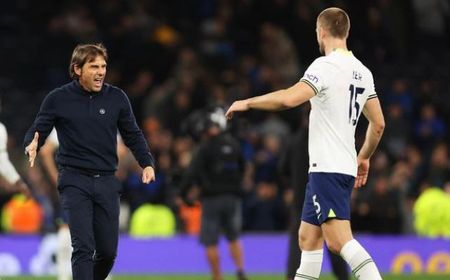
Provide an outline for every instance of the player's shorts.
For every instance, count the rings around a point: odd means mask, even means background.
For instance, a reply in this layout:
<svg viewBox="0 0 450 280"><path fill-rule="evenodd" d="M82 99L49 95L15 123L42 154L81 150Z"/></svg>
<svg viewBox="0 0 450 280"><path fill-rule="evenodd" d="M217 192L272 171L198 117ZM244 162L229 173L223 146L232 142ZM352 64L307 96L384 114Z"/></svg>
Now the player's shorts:
<svg viewBox="0 0 450 280"><path fill-rule="evenodd" d="M311 172L308 177L308 182L306 188L305 199L302 212L302 221L319 226L326 221L334 218L344 220L350 220L350 202L351 194L355 181L355 177L349 175L337 173Z"/></svg>
<svg viewBox="0 0 450 280"><path fill-rule="evenodd" d="M218 242L220 234L222 231L228 241L234 241L238 239L241 229L242 224L241 205L241 199L233 195L220 195L216 196L202 198L202 211L200 237L200 243L206 246L216 245Z"/></svg>

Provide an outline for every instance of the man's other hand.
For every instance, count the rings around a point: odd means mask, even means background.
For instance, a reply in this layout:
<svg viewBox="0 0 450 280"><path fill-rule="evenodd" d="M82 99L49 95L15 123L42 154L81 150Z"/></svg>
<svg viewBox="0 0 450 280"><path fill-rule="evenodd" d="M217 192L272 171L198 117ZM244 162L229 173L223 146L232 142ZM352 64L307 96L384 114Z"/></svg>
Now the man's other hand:
<svg viewBox="0 0 450 280"><path fill-rule="evenodd" d="M143 183L147 184L152 182L155 181L155 175L154 168L150 166L147 167L143 169L142 180Z"/></svg>

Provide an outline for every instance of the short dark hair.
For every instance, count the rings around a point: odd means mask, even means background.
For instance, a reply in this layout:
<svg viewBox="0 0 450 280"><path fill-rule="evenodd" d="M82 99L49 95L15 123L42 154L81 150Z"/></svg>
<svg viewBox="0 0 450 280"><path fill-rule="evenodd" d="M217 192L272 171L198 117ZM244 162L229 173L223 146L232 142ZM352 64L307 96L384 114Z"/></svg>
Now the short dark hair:
<svg viewBox="0 0 450 280"><path fill-rule="evenodd" d="M318 23L325 29L334 37L343 39L347 38L349 33L350 27L350 21L349 17L345 11L341 9L336 7L331 7L333 8L328 8L322 11L319 15L317 19Z"/></svg>
<svg viewBox="0 0 450 280"><path fill-rule="evenodd" d="M103 44L99 43L95 44L80 44L76 46L72 54L71 60L69 68L69 73L72 79L79 79L78 75L75 73L74 68L76 66L80 68L87 62L92 62L98 56L102 56L107 62L108 57L107 50Z"/></svg>

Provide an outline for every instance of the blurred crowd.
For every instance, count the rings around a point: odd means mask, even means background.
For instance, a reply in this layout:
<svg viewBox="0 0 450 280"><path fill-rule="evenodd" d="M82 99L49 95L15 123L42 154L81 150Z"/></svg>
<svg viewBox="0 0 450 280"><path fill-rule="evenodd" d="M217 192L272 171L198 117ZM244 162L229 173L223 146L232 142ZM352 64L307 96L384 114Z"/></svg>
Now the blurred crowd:
<svg viewBox="0 0 450 280"><path fill-rule="evenodd" d="M380 233L413 233L413 203L425 188L433 186L450 192L449 126L450 120L450 3L446 0L381 0L359 1L291 0L155 0L43 1L20 0L3 2L0 11L1 49L0 56L3 66L0 70L1 120L8 128L10 155L23 176L31 186L44 215L40 231L53 231L57 209L55 188L42 168L28 168L21 144L25 131L30 125L44 96L52 89L69 81L68 68L71 52L78 42L103 42L109 51L107 82L121 87L128 95L138 122L146 136L157 163L156 182L146 186L140 182L140 168L128 152L123 150L117 175L123 183L123 213L122 230L128 230L131 215L143 204L166 205L175 216L178 232L189 232L189 217L178 195L178 187L198 140L185 130L186 121L193 112L210 105L229 106L232 101L265 93L291 85L300 79L305 69L319 54L315 32L316 16L325 7L335 5L344 8L351 18L349 49L373 71L376 86L386 119L385 133L377 153L373 156L369 181L364 188L353 192L353 226L356 231ZM280 176L279 161L287 142L307 121L309 106L305 105L295 109L278 113L248 112L229 123L229 131L239 139L247 163L243 189L244 231L282 231L288 228L294 186ZM365 124L362 120L357 131L357 148L362 143ZM0 195L0 205L6 204L12 195L4 193Z"/></svg>

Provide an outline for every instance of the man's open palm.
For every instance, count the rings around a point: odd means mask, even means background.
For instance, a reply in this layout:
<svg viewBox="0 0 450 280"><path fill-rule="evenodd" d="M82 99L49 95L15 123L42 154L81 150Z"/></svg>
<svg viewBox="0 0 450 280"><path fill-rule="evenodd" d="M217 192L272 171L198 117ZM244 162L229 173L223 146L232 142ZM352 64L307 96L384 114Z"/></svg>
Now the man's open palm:
<svg viewBox="0 0 450 280"><path fill-rule="evenodd" d="M39 133L37 132L35 132L33 140L31 142L25 149L29 157L30 166L33 167L34 165L35 157L36 159L38 145Z"/></svg>
<svg viewBox="0 0 450 280"><path fill-rule="evenodd" d="M156 180L155 176L155 172L153 168L154 167L148 166L147 167L143 169L142 179L143 183L148 184Z"/></svg>

